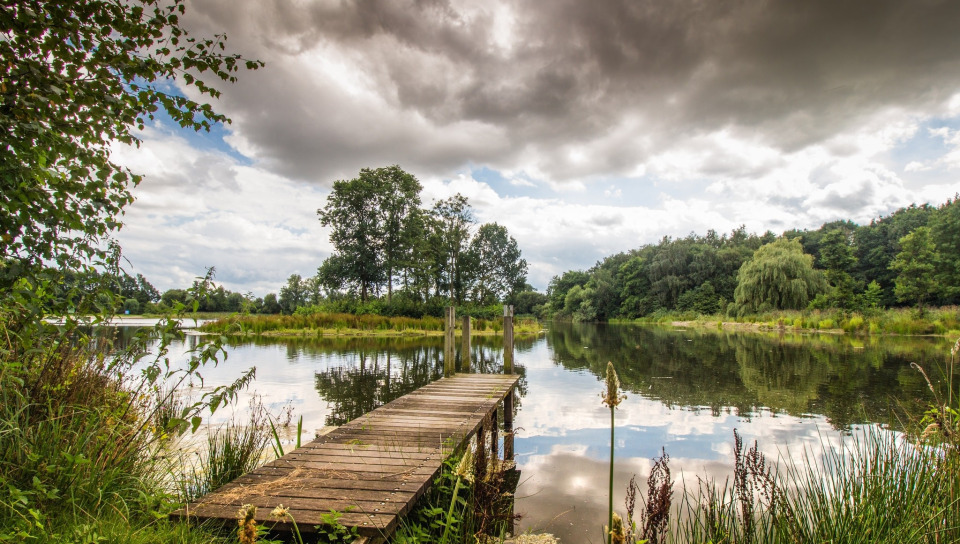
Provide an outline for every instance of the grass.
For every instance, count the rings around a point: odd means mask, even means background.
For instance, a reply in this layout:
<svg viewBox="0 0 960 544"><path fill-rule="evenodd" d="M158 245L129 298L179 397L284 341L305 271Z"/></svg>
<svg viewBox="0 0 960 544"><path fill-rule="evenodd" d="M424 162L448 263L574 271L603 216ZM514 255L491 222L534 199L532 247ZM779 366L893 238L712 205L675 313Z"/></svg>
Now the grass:
<svg viewBox="0 0 960 544"><path fill-rule="evenodd" d="M268 416L261 404L251 406L250 420L242 424L232 421L217 429L211 430L208 434L205 447L200 454L199 460L182 462L186 469L176 482L180 502L190 502L218 488L240 476L262 465L271 437L267 430Z"/></svg>
<svg viewBox="0 0 960 544"><path fill-rule="evenodd" d="M200 330L211 333L274 336L326 337L335 336L438 336L444 335L444 323L442 319L427 316L419 318L345 314L316 313L307 315L261 315L233 316L203 325ZM502 333L502 322L498 320L474 319L471 335L496 335ZM539 322L530 318L517 318L514 323L514 336L538 334L541 329Z"/></svg>
<svg viewBox="0 0 960 544"><path fill-rule="evenodd" d="M782 330L789 329L808 332L824 332L869 335L929 335L952 336L960 334L960 307L948 306L939 308L925 308L923 315L919 315L916 309L895 308L865 312L847 312L839 310L790 310L772 311L754 315L730 316L722 314L706 315L687 313L667 313L635 320L612 320L623 323L631 322L667 324L679 322L708 327L721 327L725 324L748 326L762 330Z"/></svg>
<svg viewBox="0 0 960 544"><path fill-rule="evenodd" d="M919 447L896 434L874 429L849 439L838 449L825 444L822 458L807 450L801 459L781 459L782 473L766 460L756 444L747 449L736 435L734 475L723 483L700 481L695 491L686 491L678 509L679 521L671 526L670 542L736 542L743 543L816 542L849 543L860 542L960 542L960 504L953 498L960 489L960 473L956 456L944 457L942 450Z"/></svg>
<svg viewBox="0 0 960 544"><path fill-rule="evenodd" d="M410 544L426 542L435 542L441 544L486 542L493 543L503 541L514 519L512 504L513 500L512 492L517 482L510 482L503 465L484 448L482 440L475 449L476 453L468 449L447 459L430 489L418 501L411 512L400 520L400 526L388 542L392 544Z"/></svg>

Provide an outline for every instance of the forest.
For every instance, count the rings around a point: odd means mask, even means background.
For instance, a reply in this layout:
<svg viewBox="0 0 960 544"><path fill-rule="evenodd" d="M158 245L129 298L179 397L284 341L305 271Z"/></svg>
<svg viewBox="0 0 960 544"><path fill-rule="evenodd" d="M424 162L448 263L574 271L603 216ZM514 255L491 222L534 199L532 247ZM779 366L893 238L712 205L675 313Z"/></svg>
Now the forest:
<svg viewBox="0 0 960 544"><path fill-rule="evenodd" d="M214 285L200 292L198 311L279 314L347 313L413 317L440 316L451 301L467 314L483 317L497 316L502 303L515 305L515 314L586 322L653 317L676 314L743 316L773 310L833 309L848 312L897 307L956 305L960 300L960 207L956 197L940 205L910 205L862 226L846 219L827 223L815 230L792 229L781 233L749 234L743 226L729 233L691 234L683 238L664 237L661 241L604 258L588 270L571 270L552 278L545 295L526 283L527 265L516 242L505 227L493 223L477 226L467 199L459 195L435 203L431 209L421 208L419 181L395 166L361 171L359 178L338 182L326 207L318 211L320 220L333 227L331 238L337 251L321 263L314 277L291 274L279 292L257 297ZM200 278L190 287L159 292L139 273L135 278L118 269L113 272L69 273L62 287L90 293L106 285L131 313L159 311L186 303L204 282Z"/></svg>
<svg viewBox="0 0 960 544"><path fill-rule="evenodd" d="M905 306L953 305L960 301L960 203L956 197L937 207L928 204L907 206L862 226L846 220L827 223L815 230L788 230L779 236L769 231L761 235L746 232L743 226L726 235L711 230L702 236L693 233L683 238L664 237L661 241L604 258L588 270L571 270L552 278L547 290L547 304L537 310L542 316L579 321L601 321L676 314L739 316L783 309L835 309L846 311Z"/></svg>

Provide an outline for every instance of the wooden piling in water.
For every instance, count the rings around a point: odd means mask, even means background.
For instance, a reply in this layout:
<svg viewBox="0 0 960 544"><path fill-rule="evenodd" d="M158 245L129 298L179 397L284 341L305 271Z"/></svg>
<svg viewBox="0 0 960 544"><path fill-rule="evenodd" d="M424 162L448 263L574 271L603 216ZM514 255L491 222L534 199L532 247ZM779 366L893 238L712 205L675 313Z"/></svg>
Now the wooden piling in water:
<svg viewBox="0 0 960 544"><path fill-rule="evenodd" d="M455 354L455 326L456 312L454 306L446 307L444 343L444 375L449 377L456 373Z"/></svg>
<svg viewBox="0 0 960 544"><path fill-rule="evenodd" d="M469 373L471 364L471 317L466 315L462 317L462 330L461 353L461 367L460 372L465 373Z"/></svg>
<svg viewBox="0 0 960 544"><path fill-rule="evenodd" d="M513 374L514 346L513 315L513 305L504 305L503 326L503 334L504 350L503 354L504 368L504 374Z"/></svg>

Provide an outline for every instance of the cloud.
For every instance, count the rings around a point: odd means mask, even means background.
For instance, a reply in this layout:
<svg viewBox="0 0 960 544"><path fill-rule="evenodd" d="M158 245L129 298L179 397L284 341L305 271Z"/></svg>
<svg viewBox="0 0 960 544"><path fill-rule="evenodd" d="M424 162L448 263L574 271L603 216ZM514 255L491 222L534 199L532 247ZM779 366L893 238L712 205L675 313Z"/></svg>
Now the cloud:
<svg viewBox="0 0 960 544"><path fill-rule="evenodd" d="M159 285L181 286L211 264L235 287L259 293L277 289L290 273L311 274L332 248L315 215L333 181L352 178L362 168L398 164L424 182L424 203L460 192L469 197L479 221L506 224L529 262L531 283L543 289L552 276L661 238L744 226L753 231L811 228L841 217L863 222L912 202L942 201L956 192L952 169L960 164L955 117L960 113L960 36L953 28L960 6L951 2L754 2L556 1L548 8L507 0L479 3L454 0L364 2L207 0L189 2L185 21L198 36L226 31L229 49L267 62L265 69L241 74L238 83L224 86L215 106L233 119L222 142L208 148L161 126L149 128L143 150L118 152L123 162L148 175L127 215L121 239L128 253ZM490 171L492 183L477 182L469 172Z"/></svg>
<svg viewBox="0 0 960 544"><path fill-rule="evenodd" d="M953 102L960 83L960 36L949 22L960 19L960 6L954 3L834 2L775 3L611 1L587 4L573 0L553 2L549 9L517 2L428 2L300 3L215 0L191 5L190 21L201 29L226 29L234 47L268 61L267 69L243 77L222 103L237 123L238 142L281 174L324 184L365 167L395 162L437 176L474 160L497 168L538 173L549 182L576 182L598 174L626 174L679 142L724 131L733 141L760 141L772 153L792 153L858 127L885 107L924 112ZM725 172L737 168L737 154L718 153L705 160L705 171Z"/></svg>

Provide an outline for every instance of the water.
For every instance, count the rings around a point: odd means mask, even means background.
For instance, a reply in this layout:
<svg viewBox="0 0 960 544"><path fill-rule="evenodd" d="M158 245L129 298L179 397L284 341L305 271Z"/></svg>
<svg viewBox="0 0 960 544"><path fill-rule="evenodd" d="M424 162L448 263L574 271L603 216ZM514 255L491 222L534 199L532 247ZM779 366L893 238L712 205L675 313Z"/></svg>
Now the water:
<svg viewBox="0 0 960 544"><path fill-rule="evenodd" d="M843 336L743 333L609 325L576 325L556 323L544 336L516 341L516 370L521 375L515 439L516 460L521 471L515 510L522 516L516 530L548 531L570 543L603 541L600 528L606 521L610 413L600 399L607 360L614 362L627 397L616 412L615 508L622 511L627 482L635 473L642 489L654 457L668 453L678 496L681 482L696 485L697 477L727 478L732 467L733 429L750 445L755 439L768 457L818 455L826 448L836 447L845 436L867 427L896 428L904 413L919 413L930 399L925 381L908 363L917 362L934 375L950 355L948 338L859 338ZM232 342L227 360L203 372L203 386L194 382L194 392L230 382L248 367L257 367L257 380L234 407L217 412L210 420L214 425L232 417L243 418L248 399L256 395L274 415L292 407L294 419L303 415L305 435L328 425L338 425L443 376L442 339L355 339L263 339ZM500 338L474 338L472 372L503 372Z"/></svg>

